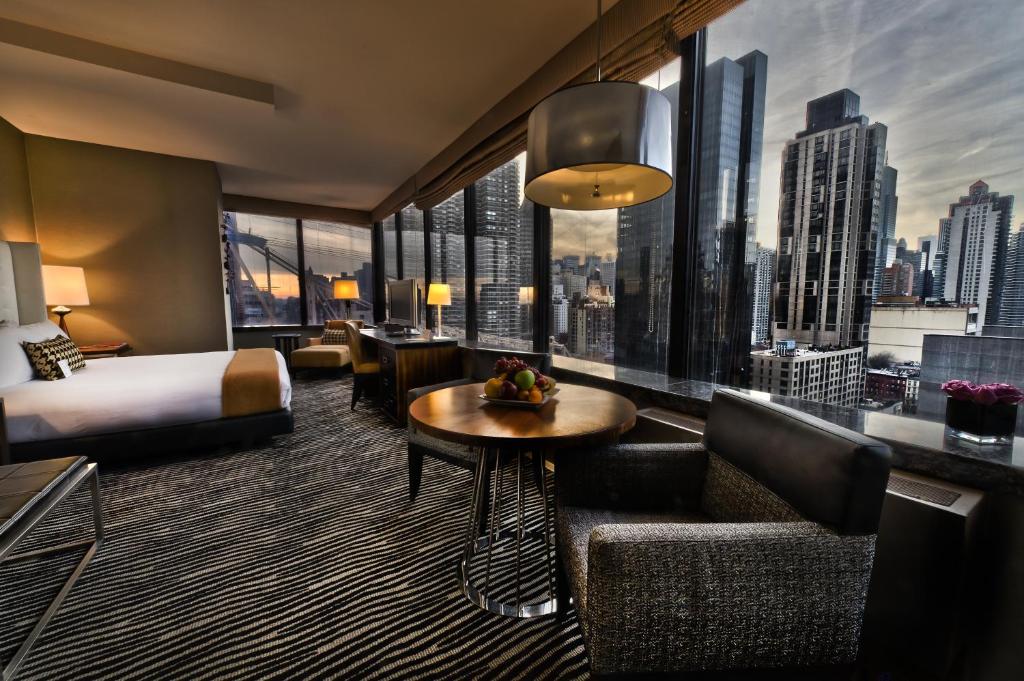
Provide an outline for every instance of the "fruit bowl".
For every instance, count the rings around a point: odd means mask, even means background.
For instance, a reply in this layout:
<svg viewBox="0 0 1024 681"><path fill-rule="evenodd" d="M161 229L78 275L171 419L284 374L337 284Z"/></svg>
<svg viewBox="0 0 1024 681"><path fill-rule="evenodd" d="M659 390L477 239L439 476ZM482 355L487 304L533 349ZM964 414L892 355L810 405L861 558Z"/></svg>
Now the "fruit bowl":
<svg viewBox="0 0 1024 681"><path fill-rule="evenodd" d="M537 368L530 366L524 361L514 356L510 359L502 356L495 364L493 377L486 381L483 393L480 397L488 402L517 407L538 407L546 404L557 389L555 379L545 375Z"/></svg>
<svg viewBox="0 0 1024 681"><path fill-rule="evenodd" d="M553 396L559 392L559 388L554 388L545 394L540 402L533 402L518 400L509 400L497 398L492 398L480 393L478 397L488 403L516 408L534 409L538 409L548 403Z"/></svg>

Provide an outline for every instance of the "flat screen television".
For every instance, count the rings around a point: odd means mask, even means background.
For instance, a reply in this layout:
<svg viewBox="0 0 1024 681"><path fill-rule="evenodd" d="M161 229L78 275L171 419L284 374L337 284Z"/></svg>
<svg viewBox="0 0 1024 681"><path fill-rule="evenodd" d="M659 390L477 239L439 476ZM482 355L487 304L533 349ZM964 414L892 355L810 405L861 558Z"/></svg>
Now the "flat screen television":
<svg viewBox="0 0 1024 681"><path fill-rule="evenodd" d="M415 279L405 279L388 281L388 322L414 328L418 326L418 313L417 288Z"/></svg>

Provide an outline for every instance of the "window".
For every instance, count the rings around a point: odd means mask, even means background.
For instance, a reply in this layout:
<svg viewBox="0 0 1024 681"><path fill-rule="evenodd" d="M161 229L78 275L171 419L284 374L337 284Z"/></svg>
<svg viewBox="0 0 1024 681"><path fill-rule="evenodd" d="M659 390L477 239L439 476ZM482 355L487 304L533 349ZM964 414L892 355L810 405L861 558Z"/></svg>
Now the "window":
<svg viewBox="0 0 1024 681"><path fill-rule="evenodd" d="M401 210L402 261L403 279L415 279L418 291L419 311L418 318L423 326L426 320L425 311L426 292L425 284L424 236L423 213L411 205Z"/></svg>
<svg viewBox="0 0 1024 681"><path fill-rule="evenodd" d="M384 261L385 265L385 278L389 280L398 279L398 274L397 238L396 229L396 220L394 214L383 220Z"/></svg>
<svg viewBox="0 0 1024 681"><path fill-rule="evenodd" d="M229 248L227 273L232 321L233 326L297 325L302 323L296 220L283 218L225 212L223 216Z"/></svg>
<svg viewBox="0 0 1024 681"><path fill-rule="evenodd" d="M702 112L699 239L700 263L694 378L771 390L764 378L747 375L743 338L754 339L754 361L781 362L774 349L781 341L794 342L796 357L813 358L822 371L801 377L802 395L834 404L909 413L942 422L946 401L938 386L948 379L1024 384L1024 375L1008 364L978 359L1024 354L1019 328L1024 325L1024 239L1015 227L1012 204L1024 194L1024 177L1018 172L1024 137L1023 95L1006 93L1004 77L978 78L977 63L999 64L999 75L1024 69L1016 28L1024 19L1024 5L1006 0L982 17L956 0L936 0L928 16L943 16L923 30L920 21L908 17L886 24L885 40L879 40L878 22L892 16L886 0L795 0L789 3L749 0L709 26ZM880 298L886 271L901 271L896 264L912 267L901 304ZM758 300L772 300L770 314L746 315ZM942 94L928 86L937 64L942 64ZM776 266L754 267L755 260L774 256ZM920 380L919 394L907 392L907 384Z"/></svg>
<svg viewBox="0 0 1024 681"><path fill-rule="evenodd" d="M450 286L452 305L442 308L442 323L441 334L452 337L465 338L466 305L465 275L465 234L464 191L459 191L451 197L432 209L431 258L432 267L431 282L446 283ZM430 309L427 314L436 314L436 309Z"/></svg>
<svg viewBox="0 0 1024 681"><path fill-rule="evenodd" d="M483 342L513 349L532 350L532 305L533 203L525 200L522 194L525 152L475 183L476 198L475 279L476 283L478 339Z"/></svg>
<svg viewBox="0 0 1024 681"><path fill-rule="evenodd" d="M348 319L347 309L350 304L352 318L373 323L373 279L371 249L371 230L363 227L309 220L302 220L301 224L303 232L304 260L309 324L320 325L327 319ZM334 282L338 279L351 279L358 283L359 299L348 302L334 299Z"/></svg>
<svg viewBox="0 0 1024 681"><path fill-rule="evenodd" d="M636 206L613 210L582 212L551 209L552 253L552 306L551 327L552 353L658 372L666 371L675 201L675 189L658 199ZM678 58L642 82L663 91L671 103L674 122L678 114L680 62ZM676 148L676 128L673 124L672 149Z"/></svg>

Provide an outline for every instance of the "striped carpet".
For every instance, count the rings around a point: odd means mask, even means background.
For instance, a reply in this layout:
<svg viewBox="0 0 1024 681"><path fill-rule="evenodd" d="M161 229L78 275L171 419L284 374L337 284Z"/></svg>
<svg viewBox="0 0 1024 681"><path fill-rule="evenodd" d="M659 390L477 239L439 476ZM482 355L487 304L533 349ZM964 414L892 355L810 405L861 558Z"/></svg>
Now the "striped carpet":
<svg viewBox="0 0 1024 681"><path fill-rule="evenodd" d="M107 541L23 667L18 679L291 678L577 678L587 676L587 663L575 619L519 621L488 614L469 604L457 589L454 568L466 527L471 474L428 459L419 498L413 503L407 497L405 435L366 404L354 414L348 410L352 378L297 380L294 393L295 433L253 450L166 459L142 465L100 468ZM0 572L0 653L6 661L55 591L55 582L73 566L74 556L5 565ZM36 541L43 542L85 531L85 513L68 513L39 530ZM68 505L68 511L84 510L84 498Z"/></svg>

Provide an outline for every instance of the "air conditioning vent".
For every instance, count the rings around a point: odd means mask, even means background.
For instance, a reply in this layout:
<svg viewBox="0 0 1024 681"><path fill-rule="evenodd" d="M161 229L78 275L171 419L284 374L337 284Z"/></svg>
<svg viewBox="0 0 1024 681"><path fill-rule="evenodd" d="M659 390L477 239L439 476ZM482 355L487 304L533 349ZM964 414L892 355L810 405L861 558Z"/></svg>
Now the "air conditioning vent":
<svg viewBox="0 0 1024 681"><path fill-rule="evenodd" d="M962 495L954 491L903 477L890 476L887 489L892 492L942 506L951 507Z"/></svg>

